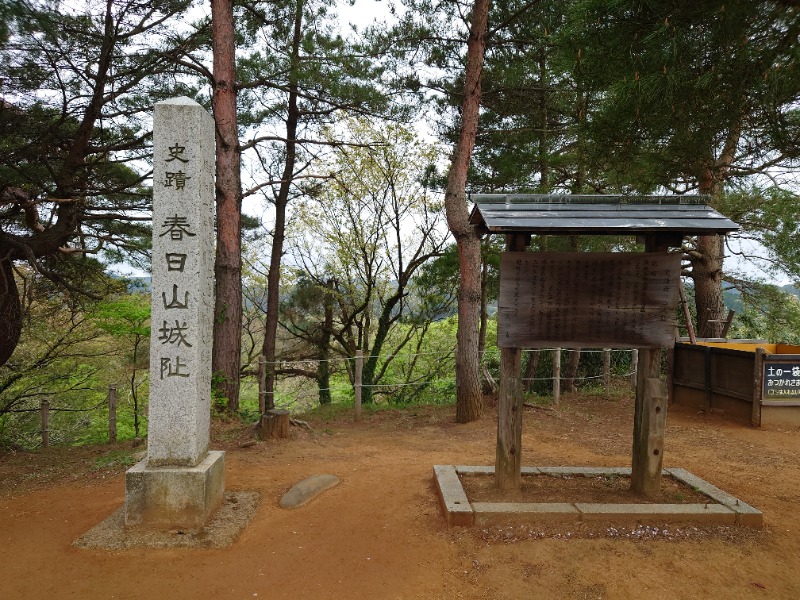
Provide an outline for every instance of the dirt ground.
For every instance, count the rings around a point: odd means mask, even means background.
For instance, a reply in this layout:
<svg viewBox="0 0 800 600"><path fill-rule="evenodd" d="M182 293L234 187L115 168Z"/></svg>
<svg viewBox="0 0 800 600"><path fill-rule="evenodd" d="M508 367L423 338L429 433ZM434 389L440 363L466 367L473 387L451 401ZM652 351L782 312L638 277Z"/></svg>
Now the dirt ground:
<svg viewBox="0 0 800 600"><path fill-rule="evenodd" d="M664 466L683 467L765 512L764 531L719 528L706 530L680 526L627 529L613 526L591 532L575 527L448 528L438 511L432 483L433 464L493 464L497 414L491 410L480 422L463 425L453 423L453 407L376 412L355 425L346 418L312 420L312 432L292 428L292 439L239 447L248 435L244 428L216 425L214 448L227 449L226 486L229 490L258 491L262 498L254 518L233 546L223 550L187 549L82 550L71 546L73 541L119 508L124 500L124 466L115 461L123 446L51 450L0 455L0 598L5 599L305 599L446 599L567 598L571 599L722 598L800 598L800 430L793 428L758 430L725 421L723 417L670 408ZM630 464L632 400L570 397L557 410L525 409L523 465L626 466ZM319 472L337 475L342 483L298 510L280 510L277 502L287 489L302 478Z"/></svg>

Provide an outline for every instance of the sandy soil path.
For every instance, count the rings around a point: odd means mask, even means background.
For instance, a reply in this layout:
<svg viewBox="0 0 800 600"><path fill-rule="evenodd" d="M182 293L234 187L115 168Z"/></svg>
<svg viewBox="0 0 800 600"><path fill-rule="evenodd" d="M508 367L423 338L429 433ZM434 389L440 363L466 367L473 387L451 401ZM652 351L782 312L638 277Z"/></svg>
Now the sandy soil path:
<svg viewBox="0 0 800 600"><path fill-rule="evenodd" d="M245 429L218 427L214 447L227 449L227 489L260 491L262 499L255 518L232 547L222 550L201 549L100 551L73 548L70 543L121 506L124 496L123 468L93 468L109 447L0 456L0 598L5 599L362 599L495 599L800 598L800 431L796 429L757 430L709 416L672 408L668 420L665 466L683 467L764 511L767 525L761 532L724 529L699 531L680 537L673 526L669 535L639 541L620 531L591 538L568 526L569 539L551 530L531 528L516 530L448 529L437 510L431 476L433 464L493 464L496 418L492 411L478 423L454 425L452 407L378 412L356 425L345 419L312 422L313 432L293 430L293 439L240 448ZM569 397L557 411L526 410L522 461L524 465L629 466L632 422L632 400ZM279 498L296 481L319 472L340 476L342 483L299 510L280 510Z"/></svg>

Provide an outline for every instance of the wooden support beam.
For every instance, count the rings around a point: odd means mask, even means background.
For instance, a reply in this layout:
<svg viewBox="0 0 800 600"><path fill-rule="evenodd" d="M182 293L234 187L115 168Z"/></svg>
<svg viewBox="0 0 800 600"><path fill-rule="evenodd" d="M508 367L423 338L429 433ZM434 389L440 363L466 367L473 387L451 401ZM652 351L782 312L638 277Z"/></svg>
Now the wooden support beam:
<svg viewBox="0 0 800 600"><path fill-rule="evenodd" d="M664 384L661 380L661 348L644 348L639 351L635 405L632 456L631 489L635 492L648 496L653 496L660 490L668 395ZM645 252L666 252L668 247L664 240L654 236L648 236L645 241Z"/></svg>
<svg viewBox="0 0 800 600"><path fill-rule="evenodd" d="M523 405L521 374L521 360L522 352L520 348L501 348L500 378L498 408L498 421L495 472L495 482L498 488L505 490L519 489L521 481L521 449ZM524 234L508 234L506 238L506 250L520 252L525 250L528 240Z"/></svg>
<svg viewBox="0 0 800 600"><path fill-rule="evenodd" d="M685 291L682 279L679 278L679 287L680 301L688 332L691 344L696 344L696 338L694 328L692 323L691 316L687 302Z"/></svg>
<svg viewBox="0 0 800 600"><path fill-rule="evenodd" d="M757 427L761 427L761 405L763 390L764 359L766 352L764 348L758 347L755 352L754 359L753 388L753 392L751 412L751 425Z"/></svg>
<svg viewBox="0 0 800 600"><path fill-rule="evenodd" d="M520 489L521 465L522 409L522 391L520 378L521 360L521 350L517 348L502 348L501 353L501 369L500 376L495 478L496 484L502 490Z"/></svg>
<svg viewBox="0 0 800 600"><path fill-rule="evenodd" d="M655 496L660 490L667 408L667 392L664 383L657 377L645 377L639 380L642 388L641 403L637 393L637 401L634 419L634 431L631 482L631 489L635 492L648 496ZM639 372L644 373L646 363L654 364L651 360L652 354L650 350L643 354Z"/></svg>

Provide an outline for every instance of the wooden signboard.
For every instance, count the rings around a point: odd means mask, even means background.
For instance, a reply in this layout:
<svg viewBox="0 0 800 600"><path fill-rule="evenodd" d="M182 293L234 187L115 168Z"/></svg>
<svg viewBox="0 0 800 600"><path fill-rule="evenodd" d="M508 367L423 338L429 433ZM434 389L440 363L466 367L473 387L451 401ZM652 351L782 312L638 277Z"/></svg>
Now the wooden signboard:
<svg viewBox="0 0 800 600"><path fill-rule="evenodd" d="M671 347L675 339L675 313L679 300L680 255L673 253L544 253L506 252L501 255L498 318L498 346L502 348L583 347L617 348L644 347Z"/></svg>

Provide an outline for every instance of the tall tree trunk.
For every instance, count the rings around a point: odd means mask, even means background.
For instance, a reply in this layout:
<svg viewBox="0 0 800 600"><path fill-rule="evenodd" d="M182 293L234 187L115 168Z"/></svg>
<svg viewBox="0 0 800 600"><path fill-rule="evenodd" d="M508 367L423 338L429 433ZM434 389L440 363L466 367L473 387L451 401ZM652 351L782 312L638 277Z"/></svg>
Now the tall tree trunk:
<svg viewBox="0 0 800 600"><path fill-rule="evenodd" d="M329 280L326 284L326 290L323 302L324 308L324 321L319 343L320 355L320 361L317 372L317 380L319 395L319 401L321 405L327 405L331 404L332 400L330 389L330 341L332 336L333 324L333 298L332 293L333 281Z"/></svg>
<svg viewBox="0 0 800 600"><path fill-rule="evenodd" d="M266 406L268 410L274 408L274 394L276 382L275 368L276 364L277 330L279 314L280 270L285 238L286 212L296 161L296 136L300 115L298 104L298 74L304 0L297 0L293 31L286 127L286 155L281 182L275 201L275 222L267 281L267 306L263 347L266 369L266 382L265 386Z"/></svg>
<svg viewBox="0 0 800 600"><path fill-rule="evenodd" d="M698 324L697 329L699 337L721 337L725 309L722 285L724 254L724 242L722 236L699 236L694 251L689 253L689 259L692 267L691 274L695 288L695 302ZM716 159L710 159L708 164L699 175L699 191L712 197L722 193L724 182L730 171L741 136L743 120L739 115L733 121L727 133L723 148Z"/></svg>
<svg viewBox="0 0 800 600"><path fill-rule="evenodd" d="M549 79L547 73L547 67L545 51L542 50L539 60L539 84L542 90L540 100L540 115L541 119L539 140L538 141L538 157L540 176L539 193L550 193L549 170L548 133L548 99Z"/></svg>
<svg viewBox="0 0 800 600"><path fill-rule="evenodd" d="M698 337L720 337L724 323L711 321L721 321L724 317L725 308L722 287L722 282L724 255L724 244L722 236L713 235L711 236L698 236L694 249L689 255L691 266L691 275L694 285ZM699 188L701 193L713 196L721 192L721 177L733 157L725 157L734 151L728 148L733 142L729 141L718 162L717 169L706 168L699 178ZM738 129L733 131L738 141Z"/></svg>
<svg viewBox="0 0 800 600"><path fill-rule="evenodd" d="M480 376L479 333L480 307L480 263L481 248L479 235L469 223L469 216L466 203L466 183L469 165L477 134L481 92L481 80L487 29L489 0L474 0L471 27L468 39L461 127L458 141L454 150L445 195L445 206L448 226L456 241L459 255L460 279L458 298L458 320L456 366L456 422L464 423L479 419L483 412Z"/></svg>
<svg viewBox="0 0 800 600"><path fill-rule="evenodd" d="M482 242L481 288L480 315L479 338L479 355L481 363L481 371L484 382L484 391L491 394L495 394L498 390L497 383L488 368L485 355L486 339L488 320L488 282L489 266L488 255L490 247L489 237Z"/></svg>
<svg viewBox="0 0 800 600"><path fill-rule="evenodd" d="M523 376L523 387L530 393L534 392L535 378L540 358L541 350L537 349L530 352Z"/></svg>
<svg viewBox="0 0 800 600"><path fill-rule="evenodd" d="M13 263L10 259L0 259L0 313L1 317L0 322L0 365L4 365L13 353L19 340L22 326L22 314L20 300L14 276Z"/></svg>
<svg viewBox="0 0 800 600"><path fill-rule="evenodd" d="M570 351L570 358L564 373L562 389L566 392L575 392L577 388L576 381L581 355L581 348L575 348Z"/></svg>
<svg viewBox="0 0 800 600"><path fill-rule="evenodd" d="M487 237L482 244L481 275L480 323L479 328L479 352L482 358L485 350L488 321L488 281L489 267L488 254L490 246L489 238Z"/></svg>
<svg viewBox="0 0 800 600"><path fill-rule="evenodd" d="M217 245L215 262L216 294L212 358L212 369L215 392L227 399L228 412L237 412L239 407L239 381L242 311L241 258L240 224L241 202L240 155L237 124L237 97L235 55L235 36L232 0L211 0L214 83L213 109L216 128L216 194L217 216Z"/></svg>
<svg viewBox="0 0 800 600"><path fill-rule="evenodd" d="M722 282L724 251L723 240L722 236L699 236L695 247L695 251L690 254L694 286L696 311L698 323L698 336L706 338L720 337L724 323L720 322L724 318L725 308L722 287Z"/></svg>

